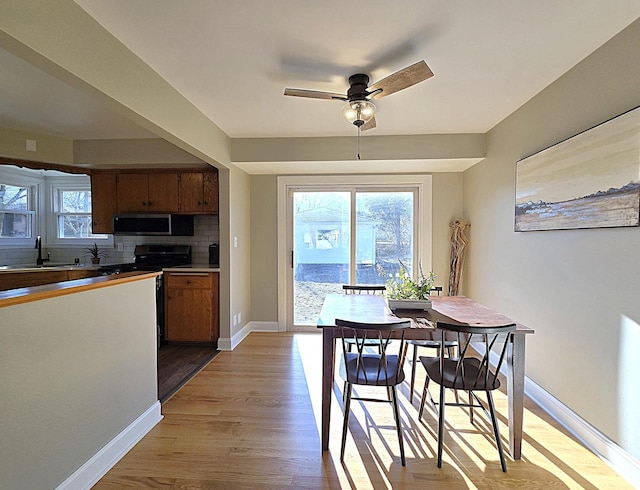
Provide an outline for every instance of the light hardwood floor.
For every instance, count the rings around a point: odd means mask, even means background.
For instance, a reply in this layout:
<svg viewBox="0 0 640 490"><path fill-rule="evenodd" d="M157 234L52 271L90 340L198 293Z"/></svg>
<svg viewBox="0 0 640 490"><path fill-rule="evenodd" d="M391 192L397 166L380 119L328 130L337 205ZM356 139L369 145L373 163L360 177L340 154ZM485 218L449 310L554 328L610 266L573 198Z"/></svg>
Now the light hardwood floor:
<svg viewBox="0 0 640 490"><path fill-rule="evenodd" d="M222 352L202 371L162 406L164 419L113 468L94 488L99 489L148 488L208 489L391 488L474 488L485 489L508 488L542 489L559 488L620 489L632 487L605 464L571 437L533 403L527 401L524 422L523 459L517 462L507 458L508 472L502 473L490 426L481 412L477 414L475 427L469 423L468 412L454 407L448 408L443 467L438 470L435 459L437 423L433 410L427 407L422 421L418 421L417 412L420 396L416 393L413 406L409 404L407 381L399 388L407 465L401 466L391 407L387 404L354 402L344 466L339 461L342 416L341 407L341 382L334 383L330 451L322 454L319 440L321 334L290 334L252 333L232 352ZM497 392L496 400L501 426L502 439L506 443L506 396ZM416 392L421 391L424 375L419 365Z"/></svg>

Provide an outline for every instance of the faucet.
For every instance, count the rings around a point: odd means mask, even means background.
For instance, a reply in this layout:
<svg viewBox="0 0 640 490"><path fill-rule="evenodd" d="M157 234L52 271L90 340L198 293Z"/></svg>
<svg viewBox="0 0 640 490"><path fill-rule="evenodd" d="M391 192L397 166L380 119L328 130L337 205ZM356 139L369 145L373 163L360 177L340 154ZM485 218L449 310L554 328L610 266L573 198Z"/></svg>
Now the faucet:
<svg viewBox="0 0 640 490"><path fill-rule="evenodd" d="M49 260L48 258L43 260L42 255L42 251L41 242L42 244L41 236L36 236L35 248L38 249L38 255L36 263L37 266L41 266L44 262Z"/></svg>

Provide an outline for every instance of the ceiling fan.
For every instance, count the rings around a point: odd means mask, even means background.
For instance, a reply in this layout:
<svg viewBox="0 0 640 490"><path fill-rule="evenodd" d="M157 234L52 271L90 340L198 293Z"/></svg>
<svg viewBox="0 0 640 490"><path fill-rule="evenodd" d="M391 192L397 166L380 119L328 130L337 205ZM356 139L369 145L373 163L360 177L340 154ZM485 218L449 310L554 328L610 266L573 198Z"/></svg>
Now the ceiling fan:
<svg viewBox="0 0 640 490"><path fill-rule="evenodd" d="M370 100L379 99L407 88L432 77L433 73L424 60L422 60L396 72L369 86L369 76L365 74L354 74L349 77L349 88L346 95L337 93L300 89L285 88L284 96L292 96L328 100L336 100L346 102L343 108L343 116L360 130L368 130L376 127L375 112L375 106Z"/></svg>

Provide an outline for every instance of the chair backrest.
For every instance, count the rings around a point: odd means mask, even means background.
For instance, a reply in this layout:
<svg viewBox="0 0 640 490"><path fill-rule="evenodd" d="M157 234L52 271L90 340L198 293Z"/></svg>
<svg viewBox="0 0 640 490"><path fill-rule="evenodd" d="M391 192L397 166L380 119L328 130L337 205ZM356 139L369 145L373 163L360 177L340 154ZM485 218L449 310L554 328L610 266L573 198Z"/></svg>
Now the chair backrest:
<svg viewBox="0 0 640 490"><path fill-rule="evenodd" d="M405 351L404 346L404 330L411 327L411 320L405 320L391 323L371 324L335 319L336 326L341 329L342 347L346 369L346 380L352 383L371 385L396 385L404 379L402 369ZM350 352L347 343L349 342L356 347L356 352ZM394 343L393 353L388 352L392 340L400 341ZM377 340L376 347L369 347L371 340Z"/></svg>
<svg viewBox="0 0 640 490"><path fill-rule="evenodd" d="M508 346L512 333L516 328L515 324L495 326L460 325L437 321L436 328L440 330L442 343L444 342L446 333L451 332L456 333L458 345L458 357L454 359L445 357L444 349L441 349L439 367L443 384L447 387L466 390L494 390L500 386L498 375L505 359Z"/></svg>
<svg viewBox="0 0 640 490"><path fill-rule="evenodd" d="M382 285L344 285L342 286L344 294L382 294L386 290L386 286Z"/></svg>
<svg viewBox="0 0 640 490"><path fill-rule="evenodd" d="M435 286L429 291L434 292L436 292L438 297L439 295L440 297L440 293L443 291L443 287L441 286Z"/></svg>

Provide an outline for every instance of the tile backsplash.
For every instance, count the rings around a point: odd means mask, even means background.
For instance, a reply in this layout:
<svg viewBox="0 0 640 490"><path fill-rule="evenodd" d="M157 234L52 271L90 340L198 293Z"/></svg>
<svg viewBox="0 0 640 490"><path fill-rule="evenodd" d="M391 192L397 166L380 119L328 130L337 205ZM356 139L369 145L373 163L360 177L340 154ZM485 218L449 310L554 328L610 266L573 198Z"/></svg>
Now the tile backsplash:
<svg viewBox="0 0 640 490"><path fill-rule="evenodd" d="M114 236L114 247L107 250L107 257L102 259L102 264L112 264L134 262L134 247L139 244L171 244L192 245L192 262L197 263L208 263L208 248L211 243L219 243L219 226L218 215L196 215L194 219L194 236ZM34 265L37 257L37 251L33 248L0 248L0 265ZM42 249L43 257L47 258L47 252L52 263L66 263L73 264L75 259L79 258L81 263L90 263L89 257L85 256L83 248L63 248L57 247L48 248L44 243ZM118 252L118 244L122 244L122 251Z"/></svg>

